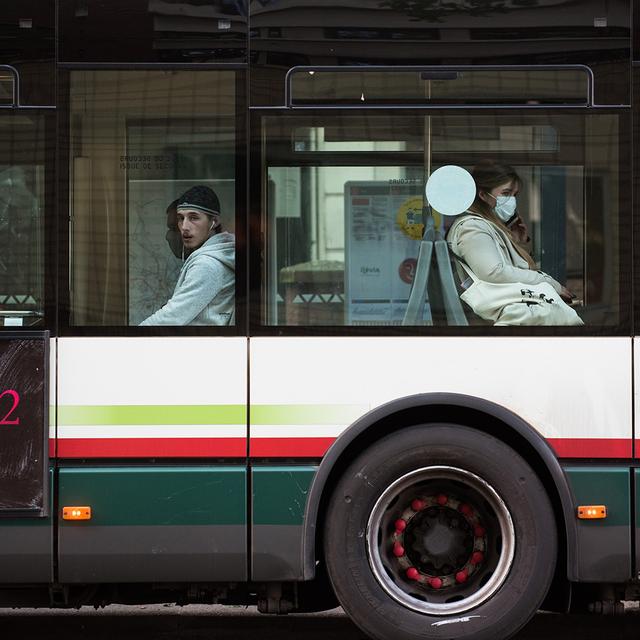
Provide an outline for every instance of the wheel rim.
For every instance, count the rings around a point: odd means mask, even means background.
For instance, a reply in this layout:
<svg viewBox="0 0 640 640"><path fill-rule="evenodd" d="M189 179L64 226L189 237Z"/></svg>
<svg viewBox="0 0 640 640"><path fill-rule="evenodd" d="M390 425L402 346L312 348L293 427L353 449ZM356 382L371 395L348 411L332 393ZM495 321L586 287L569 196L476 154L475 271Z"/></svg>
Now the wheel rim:
<svg viewBox="0 0 640 640"><path fill-rule="evenodd" d="M369 517L366 533L367 552L372 571L380 586L395 600L407 608L431 615L449 615L465 612L488 600L503 584L512 565L515 549L515 533L511 516L503 500L487 482L469 471L451 466L430 466L413 471L399 478L384 491L377 501Z"/></svg>

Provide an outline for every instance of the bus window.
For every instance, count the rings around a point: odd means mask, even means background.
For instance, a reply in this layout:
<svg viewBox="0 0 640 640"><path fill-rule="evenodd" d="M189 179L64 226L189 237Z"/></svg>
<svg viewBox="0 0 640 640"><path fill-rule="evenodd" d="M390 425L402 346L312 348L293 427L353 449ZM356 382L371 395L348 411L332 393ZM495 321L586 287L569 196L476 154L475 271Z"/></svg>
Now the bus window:
<svg viewBox="0 0 640 640"><path fill-rule="evenodd" d="M629 204L622 196L621 183L628 178L625 158L626 118L613 112L547 111L537 110L429 112L354 115L340 110L324 116L264 117L265 153L266 263L263 302L263 322L268 325L311 326L407 326L407 309L422 239L445 240L455 219L430 210L423 197L426 179L439 166L456 164L472 172L476 165L490 162L511 167L518 177L517 228L511 231L528 283L538 278L551 283L560 297L570 292L571 304L587 327L618 327L625 312L622 255L630 224ZM410 324L414 326L489 326L493 325L461 301L462 318L451 313L447 295L461 296L465 279L451 248L446 260L433 254L423 308ZM447 291L440 273L449 268L454 289Z"/></svg>
<svg viewBox="0 0 640 640"><path fill-rule="evenodd" d="M455 104L510 105L543 104L588 105L591 98L590 76L586 67L544 69L528 68L479 69L470 67L408 69L400 67L391 74L386 70L359 68L332 70L299 67L291 71L289 78L289 101L291 105L358 105L425 104Z"/></svg>
<svg viewBox="0 0 640 640"><path fill-rule="evenodd" d="M44 323L45 295L44 269L45 223L45 117L31 112L0 113L0 326L7 328L40 326Z"/></svg>
<svg viewBox="0 0 640 640"><path fill-rule="evenodd" d="M137 70L72 71L70 79L70 167L72 224L70 230L70 324L74 326L171 325L228 325L234 323L235 255L234 230L235 209L236 99L236 73L231 71ZM201 227L191 227L195 219Z"/></svg>

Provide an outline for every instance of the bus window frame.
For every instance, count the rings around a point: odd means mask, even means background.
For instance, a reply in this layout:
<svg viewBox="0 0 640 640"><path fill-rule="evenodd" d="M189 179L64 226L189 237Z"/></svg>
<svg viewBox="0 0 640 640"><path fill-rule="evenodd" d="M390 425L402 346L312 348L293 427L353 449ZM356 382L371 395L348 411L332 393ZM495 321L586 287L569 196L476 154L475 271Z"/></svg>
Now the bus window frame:
<svg viewBox="0 0 640 640"><path fill-rule="evenodd" d="M57 263L57 239L56 174L56 118L57 114L55 105L20 105L20 79L19 72L9 65L0 65L0 68L8 69L16 75L13 94L13 104L0 105L0 118L3 114L28 113L42 118L44 127L43 148L45 179L44 183L43 230L43 254L42 258L43 274L43 321L41 325L19 326L0 326L0 331L3 335L9 332L23 332L46 331L55 336L57 332L57 281L56 277Z"/></svg>
<svg viewBox="0 0 640 640"><path fill-rule="evenodd" d="M57 322L58 334L62 337L184 337L197 336L218 337L247 336L248 299L247 286L247 231L248 225L247 192L247 157L248 65L239 63L229 64L203 63L65 63L58 65L59 142L57 179L59 216L58 241L58 291ZM77 325L71 324L70 277L71 269L70 218L69 214L72 194L70 179L70 85L71 73L78 70L89 71L161 71L174 70L197 71L235 71L235 237L236 241L235 322L233 326L187 326Z"/></svg>
<svg viewBox="0 0 640 640"><path fill-rule="evenodd" d="M304 109L331 108L330 103L307 103L295 104L293 93L293 79L295 75L305 73L409 73L407 72L442 74L446 73L500 71L507 72L524 71L536 72L545 71L581 71L585 73L587 78L587 89L584 104L575 103L568 105L540 104L536 105L524 103L504 104L493 105L489 104L459 104L433 103L434 108L451 108L455 107L468 108L476 107L481 108L519 108L523 107L546 108L556 106L569 107L575 108L596 106L594 96L594 79L593 72L587 65L450 65L442 66L426 65L404 66L373 65L363 66L295 66L289 69L285 77L285 95L284 104L286 108ZM361 105L341 105L341 108L364 109L395 108L420 108L415 104L408 105L403 103L375 104L369 104L365 102ZM430 103L425 102L425 108Z"/></svg>
<svg viewBox="0 0 640 640"><path fill-rule="evenodd" d="M338 107L307 108L257 107L250 109L251 121L250 126L249 211L254 212L249 223L249 256L261 256L249 263L249 335L259 337L282 335L299 337L320 336L377 336L482 337L591 336L612 337L633 335L631 235L633 211L631 205L632 176L631 171L631 108L626 106L617 107L533 106L511 107L471 106L437 107L392 107L363 109ZM401 326L305 325L268 325L263 318L267 306L266 293L267 270L262 263L268 235L266 228L266 133L263 127L263 119L270 117L303 116L320 120L335 115L391 116L409 112L423 115L461 115L481 112L492 116L552 111L569 115L608 114L620 115L618 137L618 176L620 212L618 257L619 319L617 325L572 327L554 326L503 327L485 326ZM331 162L332 152L316 152L326 165L337 164ZM369 151L365 166L388 166L388 162L372 162L373 154ZM398 158L399 152L382 152L382 156ZM343 155L341 160L356 156L358 152ZM414 157L423 157L423 153L413 153ZM307 165L322 166L316 161ZM299 159L300 152L290 154ZM507 154L503 154L507 161L512 158ZM357 164L354 157L353 164L363 165L362 160ZM470 153L465 159L474 157ZM628 209L625 216L625 204Z"/></svg>

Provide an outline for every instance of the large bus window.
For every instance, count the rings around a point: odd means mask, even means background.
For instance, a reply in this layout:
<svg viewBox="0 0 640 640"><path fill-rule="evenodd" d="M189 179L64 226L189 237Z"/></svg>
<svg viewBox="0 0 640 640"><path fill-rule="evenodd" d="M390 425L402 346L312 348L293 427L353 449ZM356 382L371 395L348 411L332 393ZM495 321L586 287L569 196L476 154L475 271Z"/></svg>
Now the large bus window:
<svg viewBox="0 0 640 640"><path fill-rule="evenodd" d="M50 175L45 176L45 116L25 111L17 113L0 112L0 326L7 328L39 326L44 322L45 296L44 268L45 256L45 201L46 179L50 179Z"/></svg>
<svg viewBox="0 0 640 640"><path fill-rule="evenodd" d="M138 70L82 71L70 72L70 153L71 207L70 248L70 323L75 326L168 325L225 325L234 324L235 252L234 248L236 123L235 71Z"/></svg>
<svg viewBox="0 0 640 640"><path fill-rule="evenodd" d="M515 247L513 260L525 284L545 280L573 307L586 327L617 327L622 321L626 285L622 285L621 246L627 241L630 222L629 202L622 198L621 184L627 180L625 117L611 112L545 112L537 111L499 112L473 111L355 115L343 111L311 116L265 116L262 121L266 143L264 175L265 245L263 323L268 325L325 326L490 326L495 323L480 316L459 297L468 284L448 233L456 219L430 210L423 197L427 177L440 166L454 164L470 170L488 163L510 166L518 177L516 201L518 224L505 230ZM422 240L450 241L445 254L435 250L428 268L428 281L420 314L407 321L408 308ZM449 270L450 283L442 274Z"/></svg>

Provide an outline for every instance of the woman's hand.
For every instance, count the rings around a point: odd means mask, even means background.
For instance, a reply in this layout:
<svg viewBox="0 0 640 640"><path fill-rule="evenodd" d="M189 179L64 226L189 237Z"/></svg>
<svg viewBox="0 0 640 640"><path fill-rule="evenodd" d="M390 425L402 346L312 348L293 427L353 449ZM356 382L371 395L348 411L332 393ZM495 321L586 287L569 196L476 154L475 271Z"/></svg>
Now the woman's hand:
<svg viewBox="0 0 640 640"><path fill-rule="evenodd" d="M563 286L562 285L560 293L559 291L560 296L566 304L571 304L571 303L576 296L569 290L565 287Z"/></svg>
<svg viewBox="0 0 640 640"><path fill-rule="evenodd" d="M509 229L513 240L519 244L523 245L529 242L530 238L528 230L526 225L520 216L518 215L514 221L509 225Z"/></svg>

